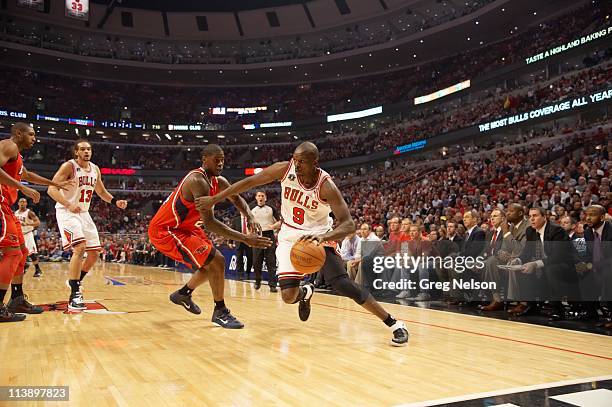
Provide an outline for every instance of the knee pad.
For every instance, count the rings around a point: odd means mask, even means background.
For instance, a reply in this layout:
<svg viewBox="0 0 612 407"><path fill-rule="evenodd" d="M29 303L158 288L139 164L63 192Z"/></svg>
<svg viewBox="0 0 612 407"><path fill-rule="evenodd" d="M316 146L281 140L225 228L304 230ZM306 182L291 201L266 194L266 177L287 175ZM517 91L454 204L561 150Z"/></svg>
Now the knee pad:
<svg viewBox="0 0 612 407"><path fill-rule="evenodd" d="M349 279L347 275L344 275L337 277L330 282L328 282L332 287L332 289L342 295L352 299L358 304L361 305L366 301L369 296L369 292L364 289L360 287L353 281Z"/></svg>
<svg viewBox="0 0 612 407"><path fill-rule="evenodd" d="M10 284L13 278L16 273L23 256L21 252L17 250L12 250L2 253L0 260L0 284ZM21 271L23 274L23 264L21 267Z"/></svg>

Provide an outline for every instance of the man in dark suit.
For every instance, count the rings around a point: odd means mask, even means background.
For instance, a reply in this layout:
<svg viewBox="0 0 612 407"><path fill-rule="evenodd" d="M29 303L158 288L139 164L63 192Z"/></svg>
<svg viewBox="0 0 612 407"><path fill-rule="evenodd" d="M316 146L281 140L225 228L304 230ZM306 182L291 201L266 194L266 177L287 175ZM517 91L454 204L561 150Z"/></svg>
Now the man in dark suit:
<svg viewBox="0 0 612 407"><path fill-rule="evenodd" d="M586 210L586 220L587 228L585 228L584 235L587 245L587 249L586 262L578 264L577 269L580 275L580 286L583 299L588 302L583 303L587 311L587 316L595 317L597 314L597 307L599 298L608 299L612 298L612 226L609 222L605 221L606 209L599 205L591 205ZM612 329L612 321L605 324L605 328ZM608 301L608 309L612 309L612 302Z"/></svg>
<svg viewBox="0 0 612 407"><path fill-rule="evenodd" d="M463 246L463 239L458 233L457 222L453 221L454 220L450 220L446 222L447 234L447 239L455 245L456 249L452 251L457 253L461 251Z"/></svg>
<svg viewBox="0 0 612 407"><path fill-rule="evenodd" d="M527 242L520 257L523 264L522 271L526 278L520 279L521 292L531 300L550 300L554 308L551 319L564 319L564 312L560 301L566 298L571 301L577 301L580 297L572 247L568 235L562 227L547 221L546 210L540 207L534 207L529 210L529 218L530 226L526 231ZM527 304L528 309L534 304Z"/></svg>
<svg viewBox="0 0 612 407"><path fill-rule="evenodd" d="M467 210L463 216L463 222L466 229L465 239L463 245L460 255L465 258L471 258L473 262L478 257L482 255L486 244L486 236L484 231L477 226L479 221L477 212L474 210ZM457 299L453 304L478 306L480 304L475 301L476 293L457 290L451 290L449 294ZM451 270L452 279L470 279L481 280L481 275L484 269L477 269L467 270L467 268L464 272L460 273L455 270Z"/></svg>
<svg viewBox="0 0 612 407"><path fill-rule="evenodd" d="M529 222L525 215L525 209L521 204L513 203L508 206L507 216L508 221L511 225L510 231L505 233L504 238L504 243L502 249L498 252L497 256L500 260L500 264L507 264L514 259L519 258L526 244L526 231ZM506 300L521 300L517 273L507 273L508 278ZM525 310L527 304L519 304L515 307L509 309L507 313L514 314L519 313Z"/></svg>
<svg viewBox="0 0 612 407"><path fill-rule="evenodd" d="M465 241L463 242L462 256L475 258L481 255L484 250L486 242L486 236L484 231L478 227L478 216L476 210L469 210L464 213L463 218L463 222L466 229Z"/></svg>
<svg viewBox="0 0 612 407"><path fill-rule="evenodd" d="M498 289L492 290L492 301L487 305L481 306L480 309L484 311L497 311L503 309L499 288L507 281L507 277L504 282L503 275L499 270L498 266L500 262L497 256L500 251L504 246L504 235L509 232L509 226L507 222L505 212L499 209L494 209L491 214L491 221L492 227L486 238L486 244L484 253L486 257L485 264L485 269L483 275L483 281L488 282L495 282Z"/></svg>
<svg viewBox="0 0 612 407"><path fill-rule="evenodd" d="M249 279L251 270L253 265L253 255L252 248L244 243L240 242L232 242L231 247L235 248L237 257L236 266L238 280ZM243 233L248 233L248 227L246 219L241 213L233 219L232 228L237 231ZM246 268L246 272L244 266L244 257L247 257Z"/></svg>

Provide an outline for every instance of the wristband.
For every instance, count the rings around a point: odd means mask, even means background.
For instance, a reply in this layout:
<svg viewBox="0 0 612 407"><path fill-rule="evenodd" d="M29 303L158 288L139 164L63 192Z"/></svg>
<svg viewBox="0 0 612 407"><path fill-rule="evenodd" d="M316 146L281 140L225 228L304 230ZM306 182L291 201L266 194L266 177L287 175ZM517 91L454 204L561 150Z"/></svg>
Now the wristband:
<svg viewBox="0 0 612 407"><path fill-rule="evenodd" d="M110 203L113 205L116 205L117 199L114 197L112 198Z"/></svg>

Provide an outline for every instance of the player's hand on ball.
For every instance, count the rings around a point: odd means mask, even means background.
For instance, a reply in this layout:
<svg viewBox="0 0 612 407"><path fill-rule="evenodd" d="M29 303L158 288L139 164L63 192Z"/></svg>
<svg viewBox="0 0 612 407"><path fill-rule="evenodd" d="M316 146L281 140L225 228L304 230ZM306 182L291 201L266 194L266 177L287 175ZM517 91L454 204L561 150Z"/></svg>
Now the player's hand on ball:
<svg viewBox="0 0 612 407"><path fill-rule="evenodd" d="M121 209L126 209L128 205L128 202L125 200L120 200L116 201L116 206Z"/></svg>
<svg viewBox="0 0 612 407"><path fill-rule="evenodd" d="M22 190L21 188L21 192L27 197L28 197L33 200L34 203L38 203L40 200L40 193L37 191L29 187L25 186L24 185Z"/></svg>
<svg viewBox="0 0 612 407"><path fill-rule="evenodd" d="M304 235L298 239L298 242L310 242L319 245L324 242L324 239L322 235Z"/></svg>
<svg viewBox="0 0 612 407"><path fill-rule="evenodd" d="M245 241L244 241L248 246L256 248L267 248L271 246L272 242L269 238L258 235L252 234L247 234L249 235L245 235Z"/></svg>
<svg viewBox="0 0 612 407"><path fill-rule="evenodd" d="M204 211L210 209L215 205L215 200L211 197L208 196L204 197L199 197L195 199L195 203L197 211Z"/></svg>

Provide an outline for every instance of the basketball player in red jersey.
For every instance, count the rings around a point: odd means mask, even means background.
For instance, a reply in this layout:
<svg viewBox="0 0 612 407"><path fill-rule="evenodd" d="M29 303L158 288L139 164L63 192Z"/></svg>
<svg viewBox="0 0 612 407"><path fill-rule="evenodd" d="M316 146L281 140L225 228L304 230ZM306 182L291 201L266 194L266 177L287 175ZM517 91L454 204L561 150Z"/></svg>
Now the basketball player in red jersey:
<svg viewBox="0 0 612 407"><path fill-rule="evenodd" d="M11 138L0 141L0 217L0 322L20 321L26 319L24 313L37 314L43 312L43 308L32 305L28 302L22 288L24 267L28 254L20 223L13 213L11 207L15 203L19 190L27 197L32 199L34 203L38 203L41 195L36 191L22 184L21 180L40 185L53 185L64 190L71 182L55 183L48 179L26 170L20 152L32 147L36 141L34 129L26 123L18 122L11 127ZM11 299L7 306L3 306L3 299L12 281Z"/></svg>
<svg viewBox="0 0 612 407"><path fill-rule="evenodd" d="M201 314L201 309L192 301L192 293L200 285L209 279L215 305L212 317L212 322L225 328L239 329L245 326L231 314L224 302L224 284L225 260L222 254L214 248L213 244L201 228L196 225L199 221L203 221L203 227L208 231L235 241L243 242L252 247L265 248L271 246L271 239L257 235L247 235L234 231L216 219L211 208L199 211L195 208L194 199L204 196L212 196L228 188L230 184L225 178L220 176L224 163L224 152L218 145L210 144L202 152L203 166L193 170L187 174L160 208L150 223L148 233L151 243L163 254L186 265L195 271L188 283L179 290L170 295L170 299L173 303L183 306L186 310L195 314ZM260 231L245 201L238 195L232 194L227 196L234 205L247 219L251 231Z"/></svg>
<svg viewBox="0 0 612 407"><path fill-rule="evenodd" d="M281 211L283 222L278 237L277 258L279 263L277 273L283 301L290 304L299 303L299 316L302 321L306 321L310 314L310 300L314 291L312 284L300 285L303 275L293 268L289 256L292 245L298 241L309 241L325 246L326 259L321 271L326 282L330 284L334 290L342 295L350 298L383 321L391 330L393 334L391 344L395 346L403 346L407 344L409 335L404 323L393 318L373 297L370 293L353 282L349 277L337 250L337 241L355 232L356 228L342 194L326 172L318 167L319 151L313 143L306 142L299 145L294 152L291 161L276 163L253 176L242 180L213 196L196 199L196 206L200 211L209 210L215 204L230 196L276 181L280 181L282 198ZM333 221L329 215L333 212L338 223L333 229Z"/></svg>

